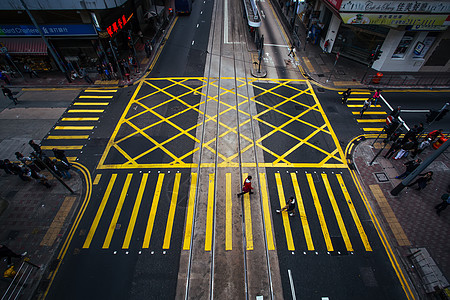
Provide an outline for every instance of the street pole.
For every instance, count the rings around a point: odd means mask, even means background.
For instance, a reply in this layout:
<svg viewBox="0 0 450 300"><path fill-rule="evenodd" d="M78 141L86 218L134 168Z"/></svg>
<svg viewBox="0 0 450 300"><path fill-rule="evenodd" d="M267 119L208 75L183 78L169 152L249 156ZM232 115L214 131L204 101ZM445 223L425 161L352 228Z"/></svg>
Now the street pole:
<svg viewBox="0 0 450 300"><path fill-rule="evenodd" d="M329 78L328 77L327 82L330 80L336 65L340 55L339 51L336 55L336 57L332 70L331 70Z"/></svg>
<svg viewBox="0 0 450 300"><path fill-rule="evenodd" d="M423 171L427 167L438 157L450 146L450 140L448 140L443 144L434 152L429 156L427 157L425 161L421 164L410 174L390 192L392 196L397 196L404 188L410 184L413 179Z"/></svg>
<svg viewBox="0 0 450 300"><path fill-rule="evenodd" d="M38 161L45 166L45 167L56 179L61 182L63 186L71 192L71 194L74 194L74 192L59 176L46 164L36 155L34 153L30 154Z"/></svg>
<svg viewBox="0 0 450 300"><path fill-rule="evenodd" d="M294 0L295 2L294 11L292 25L291 23L292 27L292 32L296 31L295 30L295 23L297 15L298 5L299 0Z"/></svg>
<svg viewBox="0 0 450 300"><path fill-rule="evenodd" d="M435 117L428 125L429 126L433 123L434 123L437 118L442 114L445 109L447 109L447 108L450 104L447 102L439 111L439 112Z"/></svg>
<svg viewBox="0 0 450 300"><path fill-rule="evenodd" d="M113 54L113 55L116 65L119 75L120 73L121 80L123 80L123 75L120 68L116 55L114 48L113 48L111 40L109 40L109 42L110 48Z"/></svg>
<svg viewBox="0 0 450 300"><path fill-rule="evenodd" d="M70 83L72 82L66 70L61 64L60 59L59 61L58 57L46 38L45 37L41 29L30 12L25 3L24 0L20 0L21 3L31 20L33 24L38 31L50 52L61 71L63 72L68 82Z"/></svg>

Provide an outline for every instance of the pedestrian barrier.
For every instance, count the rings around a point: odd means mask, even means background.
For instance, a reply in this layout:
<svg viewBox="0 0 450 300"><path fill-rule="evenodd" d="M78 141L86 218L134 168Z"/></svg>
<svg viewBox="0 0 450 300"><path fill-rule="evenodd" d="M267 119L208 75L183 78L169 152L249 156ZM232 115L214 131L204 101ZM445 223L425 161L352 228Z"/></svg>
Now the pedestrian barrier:
<svg viewBox="0 0 450 300"><path fill-rule="evenodd" d="M25 258L22 262L18 270L16 271L14 270L14 266L10 267L4 274L4 278L12 278L12 280L2 297L1 300L8 299L18 299L21 295L24 290L28 287L33 278L33 277L40 268L40 267L30 262L28 258Z"/></svg>

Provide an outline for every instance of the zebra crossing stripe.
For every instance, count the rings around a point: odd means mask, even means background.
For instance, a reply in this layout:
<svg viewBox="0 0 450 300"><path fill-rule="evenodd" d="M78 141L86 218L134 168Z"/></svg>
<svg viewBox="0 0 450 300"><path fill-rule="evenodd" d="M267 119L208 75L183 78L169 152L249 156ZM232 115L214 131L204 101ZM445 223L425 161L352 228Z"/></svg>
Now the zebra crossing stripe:
<svg viewBox="0 0 450 300"><path fill-rule="evenodd" d="M309 225L307 219L306 213L301 195L301 194L296 173L291 173L292 185L293 183L294 191L296 196L298 209L300 214L300 217L305 237L307 245L307 249L311 251L315 250L314 249L313 241L311 235Z"/></svg>
<svg viewBox="0 0 450 300"><path fill-rule="evenodd" d="M282 215L283 224L285 232L287 245L289 251L294 251L295 249L289 219L288 213L285 211L281 213ZM280 174L279 173L275 173L276 182L279 198L280 207L281 207L285 206L284 199L285 201L285 197L283 188Z"/></svg>
<svg viewBox="0 0 450 300"><path fill-rule="evenodd" d="M208 197L207 208L206 224L205 245L205 251L211 251L212 245L212 234L213 226L212 228L213 219L214 197L214 182L215 174L210 172L209 177Z"/></svg>
<svg viewBox="0 0 450 300"><path fill-rule="evenodd" d="M149 248L150 241L154 225L155 218L158 205L162 188L162 186L164 178L164 173L160 173L158 177L157 183L154 194L150 212L147 224L142 248L144 249Z"/></svg>
<svg viewBox="0 0 450 300"><path fill-rule="evenodd" d="M176 173L171 201L166 226L165 237L164 235L163 249L169 249L172 233L173 225L175 214L176 206L178 198L180 182L181 177L181 173Z"/></svg>
<svg viewBox="0 0 450 300"><path fill-rule="evenodd" d="M265 173L260 173L260 182L261 192L263 204L264 217L266 236L268 250L275 250L275 247L273 237L273 228L271 220L271 216L269 206L269 201L267 189L267 184L266 180Z"/></svg>
<svg viewBox="0 0 450 300"><path fill-rule="evenodd" d="M246 241L246 249L249 250L253 250L253 238L252 225L251 212L250 195L251 194L247 193L243 195L244 199L244 213L245 221ZM243 180L248 177L248 173L244 173L243 176Z"/></svg>
<svg viewBox="0 0 450 300"><path fill-rule="evenodd" d="M193 222L194 208L196 191L197 177L197 173L191 173L191 183L188 204L186 218L185 233L184 237L183 250L189 250L190 248L191 237Z"/></svg>

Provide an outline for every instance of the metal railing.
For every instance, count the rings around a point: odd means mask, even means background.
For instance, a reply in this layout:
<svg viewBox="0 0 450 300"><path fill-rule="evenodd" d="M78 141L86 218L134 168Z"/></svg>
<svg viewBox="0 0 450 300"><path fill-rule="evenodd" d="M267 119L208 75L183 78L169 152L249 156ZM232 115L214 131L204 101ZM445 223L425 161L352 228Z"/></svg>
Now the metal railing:
<svg viewBox="0 0 450 300"><path fill-rule="evenodd" d="M378 76L375 74L371 74L367 75L363 78L362 83L368 85L393 86L414 86L437 87L450 87L450 74L447 73L423 74L418 73L413 75L411 74L406 75L398 74L383 74L383 76Z"/></svg>
<svg viewBox="0 0 450 300"><path fill-rule="evenodd" d="M40 269L39 266L32 263L25 259L21 264L19 268L13 276L11 282L0 300L13 299L19 299L21 295L25 292L25 290L30 284L33 279L34 273Z"/></svg>

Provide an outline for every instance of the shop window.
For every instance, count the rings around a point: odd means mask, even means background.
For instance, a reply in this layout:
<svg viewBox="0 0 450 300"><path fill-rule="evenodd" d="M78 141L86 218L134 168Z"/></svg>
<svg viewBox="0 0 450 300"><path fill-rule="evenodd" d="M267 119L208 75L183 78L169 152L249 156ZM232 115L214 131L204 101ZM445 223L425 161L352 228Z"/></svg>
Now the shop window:
<svg viewBox="0 0 450 300"><path fill-rule="evenodd" d="M413 58L424 58L424 57L427 53L435 41L437 37L438 33L436 32L429 32L423 41L419 41L415 44L414 49L414 54Z"/></svg>
<svg viewBox="0 0 450 300"><path fill-rule="evenodd" d="M405 33L398 45L392 56L392 58L404 58L409 47L411 46L412 42L413 41L416 34L415 32L405 32Z"/></svg>

